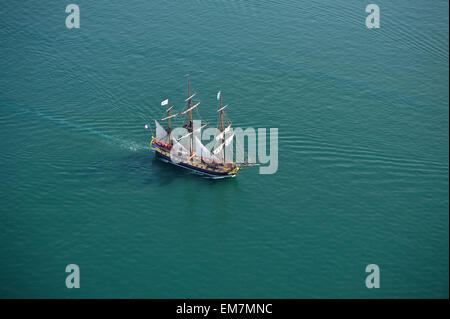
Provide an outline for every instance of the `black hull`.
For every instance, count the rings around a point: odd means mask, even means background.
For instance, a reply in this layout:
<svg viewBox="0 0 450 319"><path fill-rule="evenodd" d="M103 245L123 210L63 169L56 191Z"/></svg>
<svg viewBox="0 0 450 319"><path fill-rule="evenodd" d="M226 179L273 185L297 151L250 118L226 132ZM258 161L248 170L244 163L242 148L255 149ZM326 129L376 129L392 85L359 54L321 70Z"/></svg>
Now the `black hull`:
<svg viewBox="0 0 450 319"><path fill-rule="evenodd" d="M216 172L207 170L194 166L182 162L176 163L171 160L170 156L167 156L158 152L155 152L156 157L160 160L173 165L188 169L198 174L204 175L208 176L212 178L223 178L232 177L236 176L236 174L232 174Z"/></svg>

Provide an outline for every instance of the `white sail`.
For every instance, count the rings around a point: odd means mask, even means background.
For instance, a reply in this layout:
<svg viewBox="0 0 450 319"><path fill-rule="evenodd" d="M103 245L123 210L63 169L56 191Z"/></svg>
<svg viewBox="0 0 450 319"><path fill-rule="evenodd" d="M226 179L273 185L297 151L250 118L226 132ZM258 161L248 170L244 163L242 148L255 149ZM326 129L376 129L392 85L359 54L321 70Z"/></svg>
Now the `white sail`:
<svg viewBox="0 0 450 319"><path fill-rule="evenodd" d="M229 126L225 128L223 132L219 133L215 138L218 142L220 140L225 136L223 135L230 131L231 127L231 123Z"/></svg>
<svg viewBox="0 0 450 319"><path fill-rule="evenodd" d="M223 161L224 153L225 151L224 146L228 146L233 140L234 136L234 132L233 134L225 139L225 141L218 146L216 146L213 152L213 154L217 157L219 162L221 162Z"/></svg>
<svg viewBox="0 0 450 319"><path fill-rule="evenodd" d="M195 144L196 154L202 158L207 158L215 161L219 161L218 160L202 143L196 136L195 138Z"/></svg>
<svg viewBox="0 0 450 319"><path fill-rule="evenodd" d="M208 125L209 124L204 124L204 125L199 128L198 128L194 130L192 131L194 132L190 132L179 138L178 139L179 142L180 140L190 136L191 135L195 132L198 132L199 131Z"/></svg>
<svg viewBox="0 0 450 319"><path fill-rule="evenodd" d="M225 141L215 148L215 151L212 153L216 154L221 151L224 146L228 146L232 141L234 137L234 132L231 136L227 137Z"/></svg>
<svg viewBox="0 0 450 319"><path fill-rule="evenodd" d="M220 144L218 147L217 146L213 152L214 156L215 155L219 154L222 150L224 145L224 143Z"/></svg>
<svg viewBox="0 0 450 319"><path fill-rule="evenodd" d="M188 133L183 136L179 138L178 137L178 141L179 141L185 138L190 136L192 133L193 132L190 132Z"/></svg>
<svg viewBox="0 0 450 319"><path fill-rule="evenodd" d="M169 137L167 131L160 125L158 121L155 120L156 132L156 140L160 142L162 142L168 144L169 140Z"/></svg>
<svg viewBox="0 0 450 319"><path fill-rule="evenodd" d="M172 138L173 144L172 148L176 151L179 152L183 155L189 155L189 153L185 147L174 138Z"/></svg>
<svg viewBox="0 0 450 319"><path fill-rule="evenodd" d="M197 104L196 102L196 104L192 106L188 109L182 112L181 114L184 114L192 110L197 107L200 103L199 101Z"/></svg>
<svg viewBox="0 0 450 319"><path fill-rule="evenodd" d="M232 142L234 135L234 133L228 137L227 138L225 141L225 145L227 146Z"/></svg>

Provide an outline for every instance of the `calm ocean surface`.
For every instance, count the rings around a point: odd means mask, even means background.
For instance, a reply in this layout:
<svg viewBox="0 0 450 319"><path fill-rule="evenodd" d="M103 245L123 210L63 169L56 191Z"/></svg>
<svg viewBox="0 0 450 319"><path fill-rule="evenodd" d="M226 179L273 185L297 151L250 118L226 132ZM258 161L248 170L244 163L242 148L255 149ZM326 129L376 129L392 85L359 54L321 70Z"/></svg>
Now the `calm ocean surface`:
<svg viewBox="0 0 450 319"><path fill-rule="evenodd" d="M0 83L0 297L25 298L187 298L424 298L449 296L449 5L448 1L376 1L381 10L381 29L366 29L365 1L232 0L226 1L76 1L81 10L81 29L66 29L64 1L8 1L0 7L1 78ZM243 169L235 179L208 180L155 160L149 148L150 135L143 124L162 116L160 101L169 96L178 109L186 96L184 73L190 73L192 86L202 101L199 111L211 124L216 122L216 93L220 89L229 108L228 114L236 127L279 128L279 168L275 175L259 175L257 167ZM65 288L65 266L72 263L81 266L81 289ZM365 288L365 266L374 263L381 268L381 289Z"/></svg>

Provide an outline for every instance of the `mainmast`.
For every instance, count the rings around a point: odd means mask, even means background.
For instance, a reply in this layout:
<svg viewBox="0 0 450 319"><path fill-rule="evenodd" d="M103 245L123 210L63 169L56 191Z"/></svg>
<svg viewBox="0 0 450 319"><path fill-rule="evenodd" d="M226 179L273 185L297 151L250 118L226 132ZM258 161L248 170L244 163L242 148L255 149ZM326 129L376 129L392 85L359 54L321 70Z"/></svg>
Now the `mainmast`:
<svg viewBox="0 0 450 319"><path fill-rule="evenodd" d="M190 85L190 81L189 74L186 74L185 77L187 77L188 92L188 96L187 100L188 104L187 110L189 110L189 122L187 126L188 132L188 133L192 133L193 131L192 109L192 99ZM189 147L190 152L190 156L192 156L193 142L193 134L191 134L190 139L190 149Z"/></svg>
<svg viewBox="0 0 450 319"><path fill-rule="evenodd" d="M221 126L221 132L224 132L224 116L222 102L222 95L221 91L219 92L220 96L220 121L219 119ZM223 162L225 165L225 147L223 147ZM224 145L225 141L225 133L223 133L222 142Z"/></svg>
<svg viewBox="0 0 450 319"><path fill-rule="evenodd" d="M197 94L195 93L191 95L191 91L190 84L189 73L184 76L187 77L188 92L188 96L185 100L186 103L187 101L187 108L182 112L180 113L183 115L189 112L189 119L183 126L188 132L189 133L179 139L181 139L189 136L190 137L189 141L190 145L189 148L190 158L192 158L194 154L193 151L194 140L193 133L194 133L193 122L192 110L196 108L200 104L200 100L194 104L193 103L192 99ZM200 129L203 128L202 126Z"/></svg>

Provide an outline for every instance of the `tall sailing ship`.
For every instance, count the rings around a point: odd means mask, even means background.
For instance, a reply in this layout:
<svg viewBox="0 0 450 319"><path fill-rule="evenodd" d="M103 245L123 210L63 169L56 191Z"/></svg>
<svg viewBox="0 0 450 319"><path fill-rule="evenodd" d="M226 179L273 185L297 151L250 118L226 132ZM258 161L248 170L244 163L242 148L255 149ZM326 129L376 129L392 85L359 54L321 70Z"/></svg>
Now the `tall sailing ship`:
<svg viewBox="0 0 450 319"><path fill-rule="evenodd" d="M167 115L159 121L167 121L167 128L164 127L155 119L156 132L156 136L152 136L150 147L157 157L163 161L185 168L200 174L215 178L234 177L239 171L242 165L233 162L233 158L228 158L224 148L232 143L234 136L231 127L231 122L227 122L224 111L228 105L223 105L221 90L217 93L217 98L219 102L217 110L218 116L218 126L219 132L215 137L216 146L213 151L210 151L197 136L207 124L203 125L198 128L194 128L193 115L193 111L200 105L200 101L193 101L196 94L191 92L189 75L186 75L187 79L187 98L185 99L186 105L185 109L179 113L175 113L171 114L172 107L168 98L160 103L163 106L167 106ZM188 133L176 139L172 134L172 129L171 120L179 115L184 115L183 127ZM151 127L147 123L146 128Z"/></svg>

